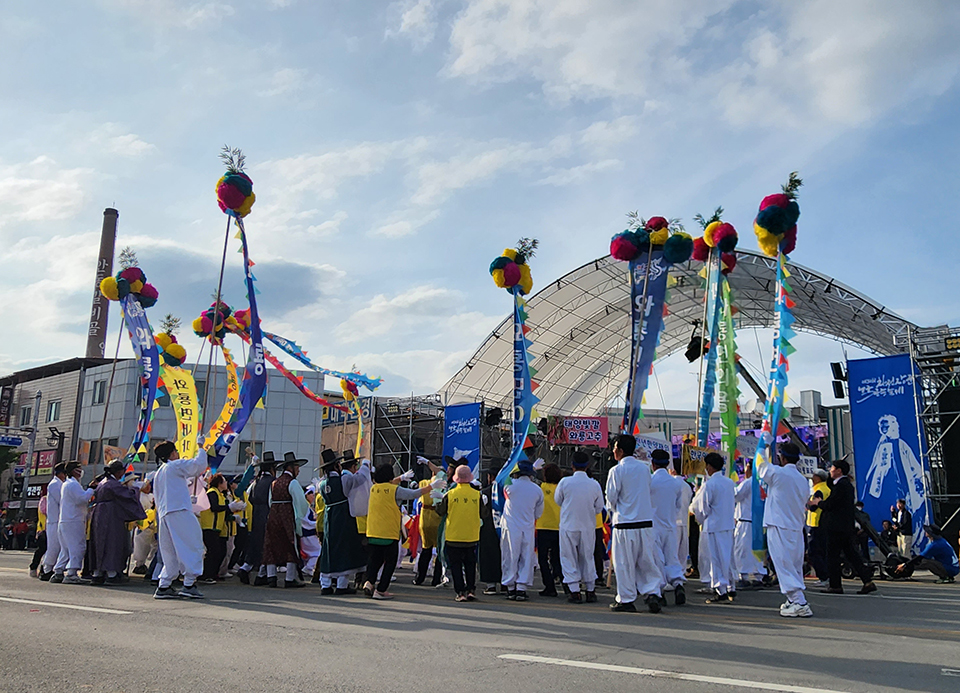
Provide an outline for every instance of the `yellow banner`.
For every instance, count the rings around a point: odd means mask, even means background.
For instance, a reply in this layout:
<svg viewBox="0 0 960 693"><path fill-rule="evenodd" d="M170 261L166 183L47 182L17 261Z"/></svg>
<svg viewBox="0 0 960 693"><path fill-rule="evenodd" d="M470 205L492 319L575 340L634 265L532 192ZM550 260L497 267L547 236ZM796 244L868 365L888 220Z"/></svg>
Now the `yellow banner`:
<svg viewBox="0 0 960 693"><path fill-rule="evenodd" d="M199 426L199 410L195 383L191 374L181 368L161 364L161 376L168 394L169 394L177 423L177 439L176 446L181 459L191 459L197 456L197 441Z"/></svg>
<svg viewBox="0 0 960 693"><path fill-rule="evenodd" d="M230 351L223 345L221 349L224 357L227 376L227 396L219 417L210 429L205 441L205 448L209 449L216 441L226 428L232 417L239 401L239 395L240 389L236 365L232 359Z"/></svg>
<svg viewBox="0 0 960 693"><path fill-rule="evenodd" d="M681 454L681 475L686 476L697 475L706 476L704 460L707 454L713 452L719 452L715 449L710 447L700 447L688 444L683 444ZM721 452L721 456L726 460L727 456Z"/></svg>

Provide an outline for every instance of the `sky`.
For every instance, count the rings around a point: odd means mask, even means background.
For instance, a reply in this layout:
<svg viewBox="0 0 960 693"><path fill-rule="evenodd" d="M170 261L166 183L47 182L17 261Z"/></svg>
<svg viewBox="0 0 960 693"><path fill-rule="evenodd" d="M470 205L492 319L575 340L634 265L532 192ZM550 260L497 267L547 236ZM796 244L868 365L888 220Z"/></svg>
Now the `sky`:
<svg viewBox="0 0 960 693"><path fill-rule="evenodd" d="M0 373L83 354L103 208L120 209L118 248L132 246L161 299L150 312L155 326L168 311L188 323L208 305L216 288L225 224L214 195L223 144L243 148L258 200L246 223L259 289L263 327L298 341L326 368L356 368L385 378L383 394L429 393L443 385L511 308L486 271L490 261L523 235L542 242L532 268L536 288L605 253L629 210L685 220L723 205L745 248L757 248L751 228L758 202L797 169L805 180L796 261L835 277L919 325L960 324L955 210L960 184L960 88L960 5L954 2L878 3L867 0L784 2L709 0L427 0L336 2L315 0L49 0L9 0L0 16L0 305L3 318ZM829 389L829 362L843 359L841 344L807 336L792 361L793 389ZM695 403L694 369L675 357L658 365L659 392L676 409ZM237 241L231 235L225 282L225 300L238 307L245 300ZM740 337L746 359L764 368L769 335ZM113 305L107 351L116 345L120 313ZM200 341L183 333L191 361Z"/></svg>

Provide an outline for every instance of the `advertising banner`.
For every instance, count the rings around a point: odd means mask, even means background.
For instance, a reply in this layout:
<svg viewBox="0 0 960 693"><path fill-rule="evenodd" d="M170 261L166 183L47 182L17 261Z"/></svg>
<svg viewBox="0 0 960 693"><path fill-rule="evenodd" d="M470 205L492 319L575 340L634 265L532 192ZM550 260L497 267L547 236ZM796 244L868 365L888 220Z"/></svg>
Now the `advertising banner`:
<svg viewBox="0 0 960 693"><path fill-rule="evenodd" d="M891 516L891 508L901 498L905 500L913 521L913 547L916 552L926 543L922 527L930 521L927 506L925 476L928 472L922 456L921 437L917 419L915 385L909 355L903 355L848 361L849 392L856 472L855 482L859 498L875 527Z"/></svg>
<svg viewBox="0 0 960 693"><path fill-rule="evenodd" d="M448 456L454 459L465 459L476 476L480 459L480 403L465 403L467 404L448 405L444 410L444 423L443 456Z"/></svg>
<svg viewBox="0 0 960 693"><path fill-rule="evenodd" d="M557 442L561 444L584 445L590 445L602 447L606 447L608 442L608 421L606 417L571 416L562 418L563 426L561 434Z"/></svg>

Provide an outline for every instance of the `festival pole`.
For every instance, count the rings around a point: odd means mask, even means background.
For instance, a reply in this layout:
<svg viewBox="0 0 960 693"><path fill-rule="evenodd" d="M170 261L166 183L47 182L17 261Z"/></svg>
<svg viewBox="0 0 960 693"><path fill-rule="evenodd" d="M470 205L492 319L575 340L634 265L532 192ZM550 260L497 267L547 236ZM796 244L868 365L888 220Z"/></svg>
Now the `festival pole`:
<svg viewBox="0 0 960 693"><path fill-rule="evenodd" d="M652 237L649 241L646 256L648 260L644 266L644 279L640 307L640 321L632 340L632 344L638 344L646 321L646 308L649 291L650 268L652 263L650 260L653 254L653 242ZM636 293L636 261L630 261L629 266L631 285L631 298ZM629 400L628 405L631 412L636 410L637 406L636 389L632 389L629 394ZM630 372L634 373L637 366L637 359L639 355L639 349L632 347ZM632 425L629 431L624 429L623 433L634 434Z"/></svg>

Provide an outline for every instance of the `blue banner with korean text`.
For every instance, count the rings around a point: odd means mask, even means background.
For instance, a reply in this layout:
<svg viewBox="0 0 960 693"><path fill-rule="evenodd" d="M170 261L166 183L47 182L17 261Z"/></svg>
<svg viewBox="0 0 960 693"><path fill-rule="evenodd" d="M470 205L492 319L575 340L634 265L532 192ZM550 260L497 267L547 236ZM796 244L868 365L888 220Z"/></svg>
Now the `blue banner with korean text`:
<svg viewBox="0 0 960 693"><path fill-rule="evenodd" d="M917 419L915 379L909 354L892 356L848 361L848 380L855 462L855 480L858 496L875 527L879 527L882 521L891 517L891 508L896 506L898 499L904 499L912 516L914 553L926 544L922 526L930 522L926 492L929 470L923 456L922 432Z"/></svg>
<svg viewBox="0 0 960 693"><path fill-rule="evenodd" d="M465 460L476 477L480 460L480 403L465 403L467 404L448 405L444 410L444 423L443 456Z"/></svg>

